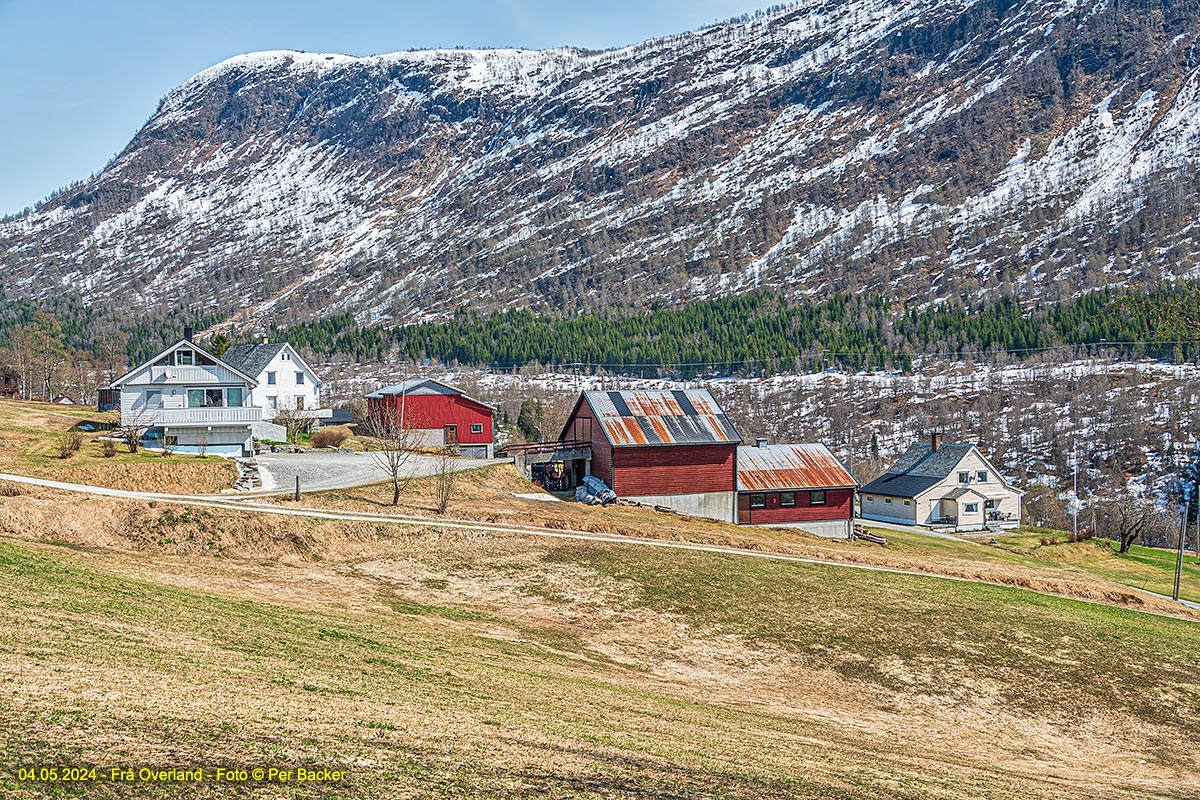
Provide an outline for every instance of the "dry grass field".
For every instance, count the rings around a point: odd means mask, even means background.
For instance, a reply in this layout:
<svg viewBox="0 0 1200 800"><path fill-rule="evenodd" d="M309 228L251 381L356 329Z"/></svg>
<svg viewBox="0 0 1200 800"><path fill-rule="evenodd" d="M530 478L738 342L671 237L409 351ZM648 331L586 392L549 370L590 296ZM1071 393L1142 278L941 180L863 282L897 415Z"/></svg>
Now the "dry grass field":
<svg viewBox="0 0 1200 800"><path fill-rule="evenodd" d="M1186 798L1200 796L1200 757L1186 743L1200 740L1200 629L1196 622L1040 595L1015 587L609 543L560 541L489 531L322 520L81 497L27 488L0 501L0 795L19 797L438 798L442 797L897 798ZM718 540L738 536L741 544L904 563L922 559L948 572L975 568L1118 593L1114 583L1071 567L1039 568L1037 556L969 543L896 540L886 548L826 542L776 531L747 531L628 508L596 510L512 498L514 475L487 470L465 477L490 512L461 499L450 513L490 513L509 521L605 526L633 535ZM104 779L113 767L322 767L346 770L345 779L329 783L123 783ZM19 778L25 767L99 766L96 782L49 784ZM306 497L304 503L370 503L368 491ZM428 486L415 486L407 510L418 511Z"/></svg>
<svg viewBox="0 0 1200 800"><path fill-rule="evenodd" d="M60 458L60 444L79 423L99 423L104 416L93 409L0 399L0 472L130 490L195 493L216 492L232 485L235 475L229 461L215 457L201 458L177 454L165 459L156 453L140 452L132 455L124 445L116 445L116 455L104 457L98 431L82 432L83 440L80 450L67 458Z"/></svg>

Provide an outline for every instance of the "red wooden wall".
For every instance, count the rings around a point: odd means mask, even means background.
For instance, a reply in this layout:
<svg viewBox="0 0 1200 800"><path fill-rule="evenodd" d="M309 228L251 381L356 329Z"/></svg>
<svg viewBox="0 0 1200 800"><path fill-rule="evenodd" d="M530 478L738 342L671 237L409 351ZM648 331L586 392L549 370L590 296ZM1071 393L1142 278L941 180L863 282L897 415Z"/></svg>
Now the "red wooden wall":
<svg viewBox="0 0 1200 800"><path fill-rule="evenodd" d="M740 524L762 524L840 520L848 520L852 518L852 505L853 491L849 489L826 490L826 504L814 506L810 504L810 490L798 490L796 494L797 506L785 508L780 506L780 492L738 492L738 519ZM766 508L750 509L750 494L765 494Z"/></svg>
<svg viewBox="0 0 1200 800"><path fill-rule="evenodd" d="M404 401L404 427L415 429L443 429L447 425L456 425L459 444L485 444L493 441L493 425L492 410L459 395L421 394L405 396ZM393 413L398 413L401 398L397 396L386 396L382 398L368 398L368 413L376 413L379 408L389 409ZM482 424L482 433L472 434L470 430L471 424Z"/></svg>
<svg viewBox="0 0 1200 800"><path fill-rule="evenodd" d="M613 489L618 495L633 496L687 494L707 492L733 492L735 488L735 466L736 444L714 444L710 445L674 445L615 448Z"/></svg>

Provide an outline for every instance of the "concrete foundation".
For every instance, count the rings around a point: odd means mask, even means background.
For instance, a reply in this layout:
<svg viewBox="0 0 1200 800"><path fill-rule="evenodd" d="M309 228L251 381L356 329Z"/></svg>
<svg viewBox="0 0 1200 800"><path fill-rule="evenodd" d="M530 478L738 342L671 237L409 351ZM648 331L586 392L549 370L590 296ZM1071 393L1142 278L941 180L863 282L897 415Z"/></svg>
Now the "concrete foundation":
<svg viewBox="0 0 1200 800"><path fill-rule="evenodd" d="M848 520L836 520L834 521L794 522L784 523L765 523L763 527L780 527L801 530L823 538L850 539L854 524Z"/></svg>
<svg viewBox="0 0 1200 800"><path fill-rule="evenodd" d="M649 505L665 506L683 514L728 522L735 521L736 494L732 492L712 492L691 494L648 496L627 496L626 499Z"/></svg>

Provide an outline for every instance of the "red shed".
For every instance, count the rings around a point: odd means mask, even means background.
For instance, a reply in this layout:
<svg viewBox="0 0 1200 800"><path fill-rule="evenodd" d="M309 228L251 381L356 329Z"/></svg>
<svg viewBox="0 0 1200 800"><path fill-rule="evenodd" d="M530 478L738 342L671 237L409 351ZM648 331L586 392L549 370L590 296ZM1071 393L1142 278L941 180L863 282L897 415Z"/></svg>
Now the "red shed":
<svg viewBox="0 0 1200 800"><path fill-rule="evenodd" d="M858 482L824 444L784 444L768 446L761 438L757 445L738 447L738 485L737 520L739 524L769 524L796 527L818 535L849 539L853 529L853 496Z"/></svg>
<svg viewBox="0 0 1200 800"><path fill-rule="evenodd" d="M582 393L566 423L560 439L591 442L592 459L590 473L606 482L619 496L645 503L666 506L686 514L733 522L736 491L736 455L741 436L707 390L680 391L591 391Z"/></svg>
<svg viewBox="0 0 1200 800"><path fill-rule="evenodd" d="M493 424L494 408L440 382L423 378L412 378L366 395L368 414L388 412L399 415L402 408L404 428L421 431L418 444L431 447L458 446L465 457L492 458L494 434Z"/></svg>

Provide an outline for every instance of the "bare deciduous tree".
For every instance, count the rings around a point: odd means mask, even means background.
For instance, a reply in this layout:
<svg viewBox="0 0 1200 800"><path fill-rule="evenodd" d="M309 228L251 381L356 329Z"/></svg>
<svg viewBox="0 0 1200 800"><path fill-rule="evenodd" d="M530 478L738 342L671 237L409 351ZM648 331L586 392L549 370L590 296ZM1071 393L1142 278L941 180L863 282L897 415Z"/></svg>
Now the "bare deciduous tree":
<svg viewBox="0 0 1200 800"><path fill-rule="evenodd" d="M1144 536L1158 521L1158 510L1152 502L1125 490L1120 497L1100 503L1098 522L1102 535L1119 543L1119 552L1123 554L1128 552L1131 546Z"/></svg>
<svg viewBox="0 0 1200 800"><path fill-rule="evenodd" d="M123 415L115 428L119 435L124 438L127 443L130 453L137 453L139 449L141 440L153 425L153 415L145 413L140 414L131 412Z"/></svg>
<svg viewBox="0 0 1200 800"><path fill-rule="evenodd" d="M362 426L364 433L378 449L370 449L370 455L375 466L388 476L393 488L392 506L398 505L401 492L411 481L413 477L406 468L416 450L418 442L416 429L405 428L400 414L390 412L385 409L368 414Z"/></svg>
<svg viewBox="0 0 1200 800"><path fill-rule="evenodd" d="M435 510L438 515L445 513L453 496L456 477L457 472L454 467L451 448L445 447L439 455L434 477L434 488Z"/></svg>
<svg viewBox="0 0 1200 800"><path fill-rule="evenodd" d="M298 408L294 399L290 396L282 395L277 398L271 421L285 429L287 441L293 444L298 444L300 435L311 422L311 416L307 414L305 410Z"/></svg>
<svg viewBox="0 0 1200 800"><path fill-rule="evenodd" d="M207 434L200 434L196 439L195 446L199 457L206 457L207 449L211 440Z"/></svg>

